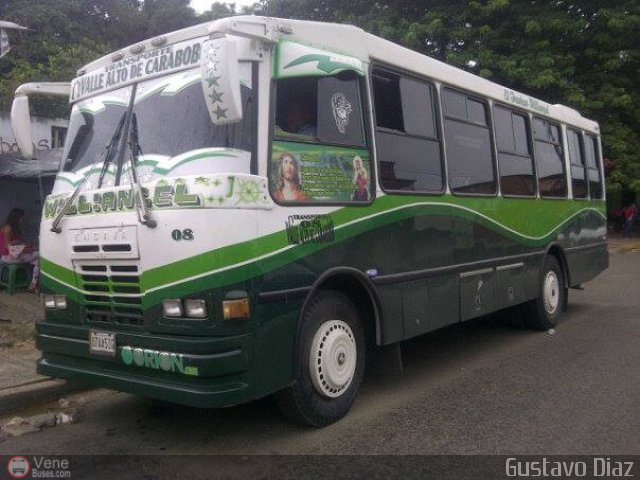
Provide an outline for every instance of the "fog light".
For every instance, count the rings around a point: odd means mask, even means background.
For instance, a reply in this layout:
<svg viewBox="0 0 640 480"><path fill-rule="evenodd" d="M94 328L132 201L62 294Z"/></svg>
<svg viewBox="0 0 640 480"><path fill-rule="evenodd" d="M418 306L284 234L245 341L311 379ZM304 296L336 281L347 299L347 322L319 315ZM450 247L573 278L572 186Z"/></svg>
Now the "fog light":
<svg viewBox="0 0 640 480"><path fill-rule="evenodd" d="M186 299L184 302L185 316L193 318L206 318L207 314L206 303L204 300L196 299Z"/></svg>
<svg viewBox="0 0 640 480"><path fill-rule="evenodd" d="M232 319L248 319L250 311L249 310L249 304L248 299L244 298L243 299L231 300L226 300L222 302L223 310L223 317L225 320Z"/></svg>
<svg viewBox="0 0 640 480"><path fill-rule="evenodd" d="M55 297L52 295L42 295L43 301L45 308L50 309L54 309L56 308L55 301Z"/></svg>
<svg viewBox="0 0 640 480"><path fill-rule="evenodd" d="M163 301L163 311L165 316L170 317L183 317L182 301L178 299L167 299Z"/></svg>
<svg viewBox="0 0 640 480"><path fill-rule="evenodd" d="M67 299L65 295L55 295L54 298L55 308L58 309L63 310L67 309Z"/></svg>

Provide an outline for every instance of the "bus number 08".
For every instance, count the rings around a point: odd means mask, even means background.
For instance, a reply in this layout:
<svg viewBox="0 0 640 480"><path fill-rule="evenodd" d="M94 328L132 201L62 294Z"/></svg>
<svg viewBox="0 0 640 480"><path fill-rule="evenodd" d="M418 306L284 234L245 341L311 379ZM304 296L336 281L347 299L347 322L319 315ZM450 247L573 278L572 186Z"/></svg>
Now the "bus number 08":
<svg viewBox="0 0 640 480"><path fill-rule="evenodd" d="M188 241L193 240L194 237L193 232L191 229L186 229L182 230L176 229L172 231L172 238L176 241L184 240Z"/></svg>

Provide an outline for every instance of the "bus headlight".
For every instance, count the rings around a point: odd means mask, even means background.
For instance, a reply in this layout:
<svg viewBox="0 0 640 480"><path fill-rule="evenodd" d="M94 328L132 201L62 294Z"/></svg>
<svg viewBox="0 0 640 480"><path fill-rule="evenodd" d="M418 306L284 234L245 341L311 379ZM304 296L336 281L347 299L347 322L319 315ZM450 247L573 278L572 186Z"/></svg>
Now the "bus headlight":
<svg viewBox="0 0 640 480"><path fill-rule="evenodd" d="M56 308L55 301L55 297L52 295L44 295L42 296L44 307L47 309L54 309Z"/></svg>
<svg viewBox="0 0 640 480"><path fill-rule="evenodd" d="M182 304L181 300L177 299L165 299L163 302L163 312L165 316L170 317L183 317L183 311Z"/></svg>
<svg viewBox="0 0 640 480"><path fill-rule="evenodd" d="M43 304L46 309L57 310L67 310L67 297L64 295L48 295L44 294L46 295L42 295Z"/></svg>
<svg viewBox="0 0 640 480"><path fill-rule="evenodd" d="M187 317L196 318L206 318L207 314L206 302L204 300L196 299L186 299L184 302L185 314Z"/></svg>
<svg viewBox="0 0 640 480"><path fill-rule="evenodd" d="M67 308L67 299L65 295L55 295L54 298L55 308L61 310L66 310Z"/></svg>

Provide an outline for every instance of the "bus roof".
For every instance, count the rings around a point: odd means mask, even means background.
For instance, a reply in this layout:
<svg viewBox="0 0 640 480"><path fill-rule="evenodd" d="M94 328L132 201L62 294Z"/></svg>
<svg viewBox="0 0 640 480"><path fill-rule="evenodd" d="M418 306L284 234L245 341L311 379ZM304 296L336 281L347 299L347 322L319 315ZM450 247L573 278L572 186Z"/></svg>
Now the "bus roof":
<svg viewBox="0 0 640 480"><path fill-rule="evenodd" d="M599 134L600 130L597 123L582 116L572 108L557 104L553 105L505 87L476 75L376 36L352 25L252 16L238 16L213 21L165 34L130 46L105 56L87 65L79 71L79 75L117 62L126 57L138 53L142 47L148 51L217 32L259 39L274 43L284 39L291 40L333 52L355 57L366 63L377 63L420 75L441 83L489 98L495 101L509 105Z"/></svg>

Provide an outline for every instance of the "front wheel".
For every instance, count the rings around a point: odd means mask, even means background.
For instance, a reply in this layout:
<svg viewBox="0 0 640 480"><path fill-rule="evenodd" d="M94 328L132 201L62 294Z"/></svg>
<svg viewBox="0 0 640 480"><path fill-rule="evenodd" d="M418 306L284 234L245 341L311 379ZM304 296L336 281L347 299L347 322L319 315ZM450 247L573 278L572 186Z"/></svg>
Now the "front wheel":
<svg viewBox="0 0 640 480"><path fill-rule="evenodd" d="M566 291L563 272L561 267L556 257L552 255L548 255L541 273L538 298L523 305L523 310L525 322L530 328L538 330L548 330L556 326L562 314L567 292Z"/></svg>
<svg viewBox="0 0 640 480"><path fill-rule="evenodd" d="M295 352L294 382L291 386L275 395L283 413L298 423L318 427L326 426L339 420L349 411L363 377L365 360L365 343L364 330L356 308L347 296L339 292L327 290L319 293L311 301L302 317Z"/></svg>

